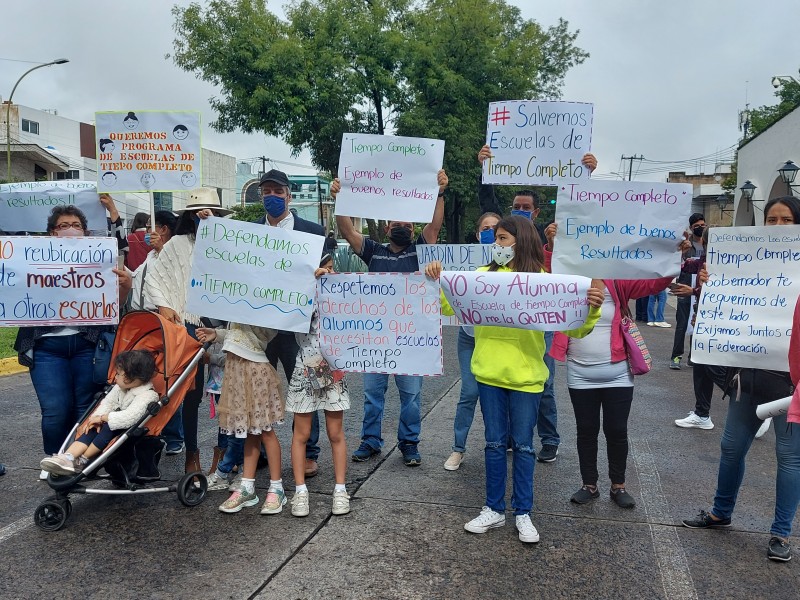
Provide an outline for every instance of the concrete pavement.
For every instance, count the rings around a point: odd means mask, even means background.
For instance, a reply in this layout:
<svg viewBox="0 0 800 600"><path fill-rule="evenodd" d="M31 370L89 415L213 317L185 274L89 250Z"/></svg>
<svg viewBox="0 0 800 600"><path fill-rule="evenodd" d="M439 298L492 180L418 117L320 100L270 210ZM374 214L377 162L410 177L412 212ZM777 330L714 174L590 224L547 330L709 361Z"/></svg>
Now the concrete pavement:
<svg viewBox="0 0 800 600"><path fill-rule="evenodd" d="M322 436L321 475L308 481L311 497L311 516L300 520L289 515L260 516L255 508L230 516L216 511L226 494L211 492L204 504L191 510L179 505L174 495L76 498L71 519L61 532L43 533L30 524L34 508L50 491L36 479L41 442L38 427L38 406L26 373L0 379L5 415L0 442L0 457L11 469L0 481L0 598L139 598L460 598L762 598L795 597L800 584L800 544L795 543L796 559L788 564L771 563L765 556L774 506L775 468L773 431L753 444L731 531L692 531L679 526L680 519L709 508L714 494L719 448L726 410L716 390L711 413L716 429L709 431L679 429L672 423L694 407L690 368L671 372L667 367L674 330L643 327L643 333L658 365L650 374L637 379L630 425L629 490L639 503L634 510L621 510L608 499L608 480L600 479L601 498L587 506L570 505L569 497L580 485L573 419L562 368L556 376L562 446L556 463L536 465L534 522L542 537L536 545L519 543L510 513L505 527L478 536L463 531L463 524L476 515L483 503L484 483L480 410L471 433L465 460L460 470L448 473L442 467L452 444L452 420L459 392L454 330L447 328L445 338L445 376L425 381L421 467L405 468L394 445L399 401L394 390L388 396L384 430L387 446L381 456L366 463L350 463L348 486L352 496L352 513L342 517L329 516L333 483L329 449ZM354 407L344 418L349 448L357 447L362 413L360 376L349 377ZM281 431L285 485L292 496L288 424ZM215 436L214 423L204 418L202 428L204 465L208 463ZM165 477L177 478L182 469L183 456L164 458ZM599 460L601 475L607 471L601 434ZM257 483L262 498L268 475L261 470Z"/></svg>

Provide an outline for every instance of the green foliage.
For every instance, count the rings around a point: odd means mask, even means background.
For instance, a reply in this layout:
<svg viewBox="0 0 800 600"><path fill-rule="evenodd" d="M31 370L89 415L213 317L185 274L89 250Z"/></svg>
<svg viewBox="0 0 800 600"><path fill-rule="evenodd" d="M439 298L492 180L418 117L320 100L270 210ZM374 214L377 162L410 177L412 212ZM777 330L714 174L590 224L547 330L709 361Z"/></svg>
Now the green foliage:
<svg viewBox="0 0 800 600"><path fill-rule="evenodd" d="M760 133L777 121L788 114L800 105L800 83L793 81L784 81L780 87L776 90L775 95L781 101L776 105L770 106L766 105L753 109L749 111L750 125L748 132L747 139Z"/></svg>
<svg viewBox="0 0 800 600"><path fill-rule="evenodd" d="M368 268L361 258L354 254L350 246L340 244L333 254L334 266L335 271L340 273L351 272L367 272Z"/></svg>
<svg viewBox="0 0 800 600"><path fill-rule="evenodd" d="M17 354L13 349L13 345L17 335L18 329L13 327L8 327L4 328L0 328L0 359L14 356Z"/></svg>
<svg viewBox="0 0 800 600"><path fill-rule="evenodd" d="M253 222L257 221L265 216L265 210L263 204L247 204L243 207L239 205L232 207L233 212L231 218L235 220Z"/></svg>

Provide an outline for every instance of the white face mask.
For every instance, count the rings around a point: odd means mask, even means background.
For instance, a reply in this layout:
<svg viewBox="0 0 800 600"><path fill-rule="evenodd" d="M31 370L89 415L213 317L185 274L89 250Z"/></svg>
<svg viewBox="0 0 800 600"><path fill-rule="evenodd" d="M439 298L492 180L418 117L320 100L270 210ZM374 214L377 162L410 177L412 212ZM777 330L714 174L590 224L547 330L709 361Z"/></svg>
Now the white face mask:
<svg viewBox="0 0 800 600"><path fill-rule="evenodd" d="M492 244L492 253L493 261L500 266L505 266L514 259L514 251L513 246L502 246L496 243Z"/></svg>
<svg viewBox="0 0 800 600"><path fill-rule="evenodd" d="M71 228L61 230L55 230L56 237L84 237L84 231L79 229Z"/></svg>

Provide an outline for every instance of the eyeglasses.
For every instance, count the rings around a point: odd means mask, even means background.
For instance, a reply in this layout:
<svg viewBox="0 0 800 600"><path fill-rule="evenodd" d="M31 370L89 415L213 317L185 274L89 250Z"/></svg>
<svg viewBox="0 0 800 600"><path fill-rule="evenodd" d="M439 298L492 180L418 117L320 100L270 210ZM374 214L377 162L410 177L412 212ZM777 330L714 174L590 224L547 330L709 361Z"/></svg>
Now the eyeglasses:
<svg viewBox="0 0 800 600"><path fill-rule="evenodd" d="M82 230L84 229L83 225L79 222L74 222L70 223L60 223L55 226L55 229L59 230L76 229Z"/></svg>

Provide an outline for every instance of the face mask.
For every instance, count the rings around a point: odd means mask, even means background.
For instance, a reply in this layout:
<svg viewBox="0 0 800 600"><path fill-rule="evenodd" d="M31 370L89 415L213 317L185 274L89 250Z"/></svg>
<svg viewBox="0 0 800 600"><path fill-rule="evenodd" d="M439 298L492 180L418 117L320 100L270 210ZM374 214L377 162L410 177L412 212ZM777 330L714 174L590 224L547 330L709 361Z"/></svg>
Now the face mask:
<svg viewBox="0 0 800 600"><path fill-rule="evenodd" d="M144 243L149 246L150 244L151 246L151 234L149 233L145 233L144 238Z"/></svg>
<svg viewBox="0 0 800 600"><path fill-rule="evenodd" d="M705 227L703 226L697 226L692 229L693 234L697 237L701 237L702 236L705 229Z"/></svg>
<svg viewBox="0 0 800 600"><path fill-rule="evenodd" d="M193 217L194 225L195 223L195 228L196 230L199 229L200 221L201 220L200 217L195 214Z"/></svg>
<svg viewBox="0 0 800 600"><path fill-rule="evenodd" d="M71 227L63 230L56 229L55 232L57 237L84 237L84 230L76 229Z"/></svg>
<svg viewBox="0 0 800 600"><path fill-rule="evenodd" d="M479 231L479 239L481 244L489 244L493 243L495 239L494 232L492 229L490 229Z"/></svg>
<svg viewBox="0 0 800 600"><path fill-rule="evenodd" d="M400 247L405 247L411 244L411 232L407 228L403 227L393 227L390 231L389 239L396 245Z"/></svg>
<svg viewBox="0 0 800 600"><path fill-rule="evenodd" d="M492 247L492 256L495 263L501 266L507 265L514 257L514 251L513 246L501 246L495 243Z"/></svg>
<svg viewBox="0 0 800 600"><path fill-rule="evenodd" d="M520 216L529 219L533 218L532 217L532 211L521 210L517 209L513 209L512 211L511 209L511 215L513 215Z"/></svg>
<svg viewBox="0 0 800 600"><path fill-rule="evenodd" d="M265 195L263 198L263 203L267 213L274 218L280 217L286 211L286 201L284 198L274 195Z"/></svg>

